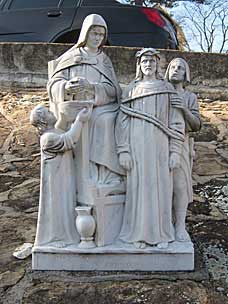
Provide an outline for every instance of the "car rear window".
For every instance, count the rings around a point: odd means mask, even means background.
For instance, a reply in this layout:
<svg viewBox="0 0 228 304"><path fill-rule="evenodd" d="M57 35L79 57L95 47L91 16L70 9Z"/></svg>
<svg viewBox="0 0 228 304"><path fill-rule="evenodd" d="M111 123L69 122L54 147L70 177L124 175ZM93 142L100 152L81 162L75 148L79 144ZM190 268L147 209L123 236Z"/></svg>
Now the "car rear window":
<svg viewBox="0 0 228 304"><path fill-rule="evenodd" d="M60 0L13 0L10 5L9 9L11 10L24 9L43 8L48 7L58 7Z"/></svg>

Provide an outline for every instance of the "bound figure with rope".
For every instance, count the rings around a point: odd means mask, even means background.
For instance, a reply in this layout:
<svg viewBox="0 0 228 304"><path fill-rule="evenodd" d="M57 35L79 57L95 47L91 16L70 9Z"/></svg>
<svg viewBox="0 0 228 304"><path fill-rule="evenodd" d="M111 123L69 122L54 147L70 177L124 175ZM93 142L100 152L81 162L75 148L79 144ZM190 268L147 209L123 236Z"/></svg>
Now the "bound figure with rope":
<svg viewBox="0 0 228 304"><path fill-rule="evenodd" d="M168 247L168 243L175 240L175 233L172 218L173 170L180 165L180 157L183 145L185 125L184 118L180 108L181 99L171 84L164 80L159 71L159 52L151 48L147 49L143 49L136 54L137 62L136 78L128 86L123 94L120 110L116 123L116 131L117 149L121 166L126 170L127 178L127 188L125 208L123 223L120 235L121 240L128 243L134 243L136 248L144 248L148 245L157 245L157 247L162 249Z"/></svg>

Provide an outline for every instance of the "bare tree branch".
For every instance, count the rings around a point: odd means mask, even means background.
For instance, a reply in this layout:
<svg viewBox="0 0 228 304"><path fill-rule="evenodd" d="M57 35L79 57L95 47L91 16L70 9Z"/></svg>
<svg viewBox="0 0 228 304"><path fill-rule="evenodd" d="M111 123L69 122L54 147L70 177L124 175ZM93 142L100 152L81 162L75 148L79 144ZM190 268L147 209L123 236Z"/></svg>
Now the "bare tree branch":
<svg viewBox="0 0 228 304"><path fill-rule="evenodd" d="M194 38L195 42L200 48L202 51L211 52L215 51L222 52L227 50L228 44L228 3L224 0L211 0L209 4L194 3L184 3L182 12L183 14L181 20L184 25L183 29L186 28L188 33L190 37Z"/></svg>

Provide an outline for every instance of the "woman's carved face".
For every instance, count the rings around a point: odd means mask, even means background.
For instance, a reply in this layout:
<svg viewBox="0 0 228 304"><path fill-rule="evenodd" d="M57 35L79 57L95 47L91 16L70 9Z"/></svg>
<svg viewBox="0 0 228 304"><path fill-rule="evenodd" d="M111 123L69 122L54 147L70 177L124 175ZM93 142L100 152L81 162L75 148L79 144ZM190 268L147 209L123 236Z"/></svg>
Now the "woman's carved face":
<svg viewBox="0 0 228 304"><path fill-rule="evenodd" d="M176 60L171 63L169 71L169 80L172 82L181 82L185 80L186 69L184 63L178 60Z"/></svg>
<svg viewBox="0 0 228 304"><path fill-rule="evenodd" d="M98 49L101 45L105 37L105 28L101 26L92 26L88 33L86 44L86 46L92 49Z"/></svg>

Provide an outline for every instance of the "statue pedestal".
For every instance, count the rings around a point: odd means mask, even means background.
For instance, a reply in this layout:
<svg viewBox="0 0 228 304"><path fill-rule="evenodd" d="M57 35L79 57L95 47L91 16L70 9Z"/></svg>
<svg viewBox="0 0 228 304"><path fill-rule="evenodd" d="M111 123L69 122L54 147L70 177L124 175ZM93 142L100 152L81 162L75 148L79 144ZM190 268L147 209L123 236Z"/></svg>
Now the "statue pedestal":
<svg viewBox="0 0 228 304"><path fill-rule="evenodd" d="M81 249L76 246L70 246L66 248L42 247L37 247L33 248L32 259L32 266L33 270L59 270L82 271L190 271L194 270L194 248L192 242L174 242L169 245L168 249L158 249L154 246L148 247L144 249L137 249L132 245L128 245L121 243L102 247L98 247L91 249Z"/></svg>

